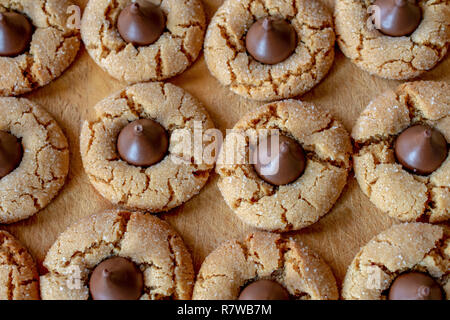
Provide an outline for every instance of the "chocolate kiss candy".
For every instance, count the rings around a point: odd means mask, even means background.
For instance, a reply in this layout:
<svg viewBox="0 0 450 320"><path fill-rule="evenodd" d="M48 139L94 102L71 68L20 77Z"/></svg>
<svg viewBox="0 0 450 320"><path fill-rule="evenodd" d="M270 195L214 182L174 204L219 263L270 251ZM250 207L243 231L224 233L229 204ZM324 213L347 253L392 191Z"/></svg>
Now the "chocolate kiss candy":
<svg viewBox="0 0 450 320"><path fill-rule="evenodd" d="M115 257L105 260L98 265L97 265L92 274L89 281L89 287L92 299L97 300L138 300L142 294L144 285L142 272L137 268L135 264L127 259L120 257Z"/></svg>
<svg viewBox="0 0 450 320"><path fill-rule="evenodd" d="M396 139L394 147L396 156L399 163L408 170L421 175L428 175L438 169L447 156L447 143L445 138L438 130L421 125L417 125L409 128L402 132Z"/></svg>
<svg viewBox="0 0 450 320"><path fill-rule="evenodd" d="M244 289L239 296L239 300L289 300L289 294L286 289L276 282L269 280L259 280L252 283L246 287Z"/></svg>
<svg viewBox="0 0 450 320"><path fill-rule="evenodd" d="M32 33L32 26L28 19L24 15L14 12L4 12L0 14L0 56L4 56L11 57L16 56L24 52L28 47L31 41Z"/></svg>
<svg viewBox="0 0 450 320"><path fill-rule="evenodd" d="M7 175L15 169L20 163L22 159L23 153L22 145L21 144L16 137L4 131L0 131L0 179Z"/></svg>
<svg viewBox="0 0 450 320"><path fill-rule="evenodd" d="M420 23L422 18L420 7L414 1L406 0L378 0L373 4L379 7L380 11L380 31L389 36L405 36L409 35L415 31Z"/></svg>
<svg viewBox="0 0 450 320"><path fill-rule="evenodd" d="M122 38L127 42L139 46L146 46L151 44L158 40L165 28L166 24L166 18L161 8L148 1L141 1L132 3L123 9L119 15L117 25L118 30Z"/></svg>
<svg viewBox="0 0 450 320"><path fill-rule="evenodd" d="M423 273L417 272L410 272L402 274L396 278L391 286L388 297L389 300L443 300L442 291L440 287L433 278Z"/></svg>
<svg viewBox="0 0 450 320"><path fill-rule="evenodd" d="M246 47L251 56L258 61L267 64L276 64L285 60L295 51L297 44L297 35L295 29L289 23L284 20L267 17L256 21L250 28L247 33L246 40Z"/></svg>
<svg viewBox="0 0 450 320"><path fill-rule="evenodd" d="M130 123L120 132L117 143L117 149L122 159L132 165L145 167L150 166L159 162L164 158L168 150L169 140L167 133L163 127L158 123L149 119L141 119Z"/></svg>
<svg viewBox="0 0 450 320"><path fill-rule="evenodd" d="M283 185L288 184L298 179L304 171L306 164L306 158L303 148L295 140L283 135L279 136L269 136L259 142L257 150L253 150L253 159L256 159L254 166L256 173L265 181L274 185ZM279 138L278 148L274 149L275 152L272 156L272 139L276 139L276 137Z"/></svg>

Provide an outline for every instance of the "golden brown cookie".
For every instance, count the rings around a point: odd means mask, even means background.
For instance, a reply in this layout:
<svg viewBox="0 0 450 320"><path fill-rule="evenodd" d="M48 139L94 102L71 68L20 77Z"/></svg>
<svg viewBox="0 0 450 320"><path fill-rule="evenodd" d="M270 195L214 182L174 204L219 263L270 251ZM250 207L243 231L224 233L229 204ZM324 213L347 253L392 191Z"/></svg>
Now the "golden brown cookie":
<svg viewBox="0 0 450 320"><path fill-rule="evenodd" d="M84 167L93 186L106 198L114 203L128 207L144 209L153 212L166 211L182 204L198 193L208 180L210 170L213 168L213 163L205 162L198 164L189 156L187 161L179 161L186 158L187 154L182 154L179 148L183 141L177 139L178 135L174 133L184 130L194 137L194 127L197 122L200 129L204 131L214 127L208 114L198 101L182 89L171 84L157 83L145 83L129 87L99 102L95 107L97 117L92 121L84 123L81 132L81 153ZM154 120L160 124L169 132L170 138L168 154L162 161L149 167L140 167L131 165L121 159L118 154L116 144L118 134L128 123L140 118L146 118ZM203 141L204 145L208 145L208 141Z"/></svg>
<svg viewBox="0 0 450 320"><path fill-rule="evenodd" d="M362 69L370 73L384 78L402 80L414 78L436 66L446 55L450 42L450 26L448 22L450 18L450 3L446 1L439 1L419 0L423 18L417 29L410 36L395 37L387 36L375 28L369 27L374 24L368 23L373 12L368 9L376 0L337 0L335 7L335 18L337 41L343 53Z"/></svg>
<svg viewBox="0 0 450 320"><path fill-rule="evenodd" d="M83 16L81 30L82 38L87 50L96 63L115 78L130 83L134 83L152 80L163 80L184 72L197 58L202 48L206 22L204 10L200 0L189 0L185 1L173 0L147 0L159 5L166 15L167 21L166 30L157 41L150 45L144 46L136 46L123 40L116 27L118 17L122 9L132 2L129 0L106 1L102 0L90 0L87 5Z"/></svg>
<svg viewBox="0 0 450 320"><path fill-rule="evenodd" d="M80 37L75 25L71 25L69 19L69 7L73 4L68 0L38 0L34 1L22 0L6 0L1 3L0 12L15 11L26 15L30 20L35 28L29 49L24 53L14 57L0 57L0 96L19 95L45 85L61 75L69 66L75 58L80 46Z"/></svg>
<svg viewBox="0 0 450 320"><path fill-rule="evenodd" d="M396 91L388 91L373 100L360 115L353 129L352 136L355 141L358 151L354 156L354 166L355 176L362 190L379 209L402 221L408 221L427 220L434 223L450 219L450 156L438 169L428 176L420 176L405 170L396 160L393 146L396 137L405 129L416 124L425 124L438 130L450 141L450 84L442 82L420 81L404 84L398 87Z"/></svg>
<svg viewBox="0 0 450 320"><path fill-rule="evenodd" d="M238 133L244 132L248 137L243 148L228 134L220 153L216 170L219 175L218 186L227 204L243 221L257 228L274 231L282 231L297 230L313 224L329 211L339 197L347 181L347 177L351 166L350 159L352 148L349 135L341 123L337 121L327 112L309 103L292 100L286 100L265 105L246 115L234 126L233 132ZM258 176L249 160L249 154L250 140L256 141L258 137L258 132L264 129L276 129L300 143L305 151L307 159L305 173L292 183L279 186L275 186L264 181ZM226 159L233 152L237 152L236 160L243 159L232 163Z"/></svg>
<svg viewBox="0 0 450 320"><path fill-rule="evenodd" d="M67 140L59 126L49 114L36 104L24 98L0 98L0 131L7 132L20 139L23 150L23 157L18 167L7 175L0 179L0 223L11 223L28 218L47 206L63 186L69 169L69 152Z"/></svg>
<svg viewBox="0 0 450 320"><path fill-rule="evenodd" d="M205 41L205 59L210 72L224 85L229 86L232 91L247 98L266 101L293 97L307 92L323 79L331 67L334 59L334 49L335 37L332 16L318 0L272 1L246 0L226 0L218 10L209 25ZM279 63L272 65L260 63L251 57L246 50L245 39L247 31L255 21L266 16L272 16L288 20L295 29L298 38L296 50L289 58Z"/></svg>
<svg viewBox="0 0 450 320"><path fill-rule="evenodd" d="M243 242L233 241L227 241L207 256L200 269L194 289L193 300L237 300L242 288L251 282L262 279L274 280L288 290L289 294L293 299L322 300L335 300L339 298L336 281L330 268L319 256L308 248L292 240L282 238L280 235L266 232L256 232L248 236Z"/></svg>
<svg viewBox="0 0 450 320"><path fill-rule="evenodd" d="M165 222L149 214L138 212L131 212L120 210L116 210L96 214L86 217L63 232L49 250L43 263L49 272L41 277L41 297L45 300L59 299L84 300L89 299L89 290L88 283L92 270L105 259L115 256L127 258L139 267L144 279L144 289L140 299L191 299L194 275L191 257L179 235Z"/></svg>
<svg viewBox="0 0 450 320"><path fill-rule="evenodd" d="M39 278L35 262L24 246L10 234L5 231L0 231L0 300L39 300Z"/></svg>
<svg viewBox="0 0 450 320"><path fill-rule="evenodd" d="M450 267L450 240L449 233L443 227L422 223L406 223L394 226L378 235L360 250L349 267L343 285L342 295L345 299L368 300L381 300L387 298L387 293L394 279L400 274L411 271L416 271L428 274L436 280L442 287L447 299L450 299L450 284L448 272Z"/></svg>

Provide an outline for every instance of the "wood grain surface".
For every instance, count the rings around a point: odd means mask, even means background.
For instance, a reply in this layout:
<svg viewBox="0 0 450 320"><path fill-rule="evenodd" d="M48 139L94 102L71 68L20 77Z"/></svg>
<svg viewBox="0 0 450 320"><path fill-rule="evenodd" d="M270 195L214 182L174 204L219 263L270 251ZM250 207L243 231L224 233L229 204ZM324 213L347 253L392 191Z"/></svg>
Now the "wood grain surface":
<svg viewBox="0 0 450 320"><path fill-rule="evenodd" d="M41 274L45 271L41 264L47 251L59 234L82 217L113 207L109 202L101 197L90 184L82 166L79 150L79 134L82 121L91 117L94 104L127 85L112 78L93 62L83 47L73 64L61 77L45 87L25 96L48 110L60 124L69 140L71 154L70 173L65 186L59 195L48 207L29 219L15 224L1 227L8 230L24 243L39 264ZM397 222L375 208L361 191L352 174L342 195L331 212L314 225L298 232L292 232L286 235L299 239L316 251L329 263L340 285L348 266L360 247L377 234ZM229 239L241 239L253 230L242 223L226 205L216 185L217 175L213 174L201 193L182 206L159 216L171 224L181 235L192 254L196 272L206 256L223 241ZM370 75L357 68L337 49L335 62L328 76L316 88L300 98L328 109L350 132L359 114L372 99L387 89L394 89L400 82L381 79ZM189 70L168 82L182 87L196 97L205 105L217 127L223 131L231 127L246 113L261 104L240 97L234 94L212 77L207 69L202 55ZM450 81L450 61L447 57L439 66L424 75L420 79ZM203 0L209 20L222 2L221 0ZM323 0L332 11L334 0ZM84 8L88 0L76 0L77 4Z"/></svg>

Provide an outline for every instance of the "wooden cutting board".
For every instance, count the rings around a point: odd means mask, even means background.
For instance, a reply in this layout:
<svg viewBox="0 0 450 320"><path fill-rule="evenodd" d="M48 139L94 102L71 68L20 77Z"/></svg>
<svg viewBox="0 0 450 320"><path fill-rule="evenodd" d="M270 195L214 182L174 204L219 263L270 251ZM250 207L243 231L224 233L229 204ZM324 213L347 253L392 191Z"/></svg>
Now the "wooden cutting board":
<svg viewBox="0 0 450 320"><path fill-rule="evenodd" d="M46 253L59 234L82 217L113 207L109 202L101 197L90 184L82 166L79 150L79 135L82 122L92 116L93 107L97 102L127 85L113 79L92 61L83 47L74 64L58 79L47 86L25 96L48 110L60 124L69 140L71 154L70 173L66 184L60 194L48 207L29 219L3 228L8 230L24 243L38 263L41 273L45 272L42 263ZM347 267L360 247L377 234L396 222L375 208L361 191L352 174L341 197L331 212L311 227L287 234L302 241L316 251L331 265L339 284L343 281ZM243 224L226 205L216 185L218 176L214 173L201 193L182 206L159 216L171 224L181 235L192 254L196 272L206 256L223 241L229 239L241 239L254 229ZM384 80L365 73L352 64L338 49L335 62L328 76L316 87L300 99L325 107L338 119L343 122L347 130L351 130L359 114L372 99L387 89L394 89L401 82ZM205 105L217 127L224 131L231 128L245 113L262 104L239 97L220 85L210 74L202 55L189 70L169 82L184 88ZM420 79L450 81L450 59L447 58L433 70ZM203 0L209 20L223 0ZM89 0L75 0L83 9ZM323 0L332 11L334 0Z"/></svg>

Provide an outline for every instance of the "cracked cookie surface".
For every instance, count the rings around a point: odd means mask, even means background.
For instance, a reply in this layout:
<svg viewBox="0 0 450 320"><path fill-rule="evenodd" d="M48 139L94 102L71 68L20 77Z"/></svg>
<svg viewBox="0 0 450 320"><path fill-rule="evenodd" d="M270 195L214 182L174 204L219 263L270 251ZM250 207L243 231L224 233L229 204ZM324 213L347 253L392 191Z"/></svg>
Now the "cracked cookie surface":
<svg viewBox="0 0 450 320"><path fill-rule="evenodd" d="M16 239L12 235L5 231L0 231L0 300L39 300L39 278L35 262L24 246Z"/></svg>
<svg viewBox="0 0 450 320"><path fill-rule="evenodd" d="M332 16L322 4L315 0L285 0L281 1L257 0L226 0L214 16L208 28L204 47L206 63L211 73L224 85L229 86L232 91L238 94L251 99L267 101L292 97L303 94L311 89L323 79L331 67L334 59L334 50L335 36ZM254 59L247 53L245 43L246 32L255 21L269 15L285 19L290 22L295 29L299 40L295 51L286 61L273 65L262 64Z"/></svg>
<svg viewBox="0 0 450 320"><path fill-rule="evenodd" d="M448 142L450 138L450 85L444 82L418 81L402 84L395 92L391 91L386 92L373 100L360 115L353 129L352 136L359 150L353 157L355 176L362 190L379 209L402 221L408 221L427 220L432 223L444 221L450 218L450 157L448 156L442 165L429 176L419 176L404 170L396 160L393 146L396 136L409 127L416 124L425 124L435 128L443 134Z"/></svg>
<svg viewBox="0 0 450 320"><path fill-rule="evenodd" d="M20 0L1 0L0 5L0 12L12 10L25 14L30 20L35 28L29 48L26 52L15 57L0 57L0 95L4 96L19 95L45 85L61 75L75 59L80 46L80 37L78 31L68 25L69 13L68 8L73 4L67 0L38 0L34 1Z"/></svg>
<svg viewBox="0 0 450 320"><path fill-rule="evenodd" d="M362 69L374 75L389 79L403 80L414 78L434 67L445 57L450 44L450 2L445 0L417 0L422 12L423 18L419 26L410 36L396 37L386 36L376 29L370 29L367 22L370 17L368 9L376 0L337 0L335 8L335 18L337 41L343 53Z"/></svg>
<svg viewBox="0 0 450 320"><path fill-rule="evenodd" d="M142 272L144 280L144 290L140 299L146 300L175 299L187 300L191 298L194 279L194 273L191 257L181 238L172 228L169 224L147 213L116 210L92 215L84 218L61 234L49 250L43 263L49 272L41 277L41 297L45 300L85 300L90 297L88 285L90 274L99 263L108 258L114 256L124 257L133 261Z"/></svg>
<svg viewBox="0 0 450 320"><path fill-rule="evenodd" d="M89 0L83 16L81 29L82 39L90 55L97 64L115 78L130 83L134 83L152 80L163 80L184 72L197 58L202 48L206 24L204 9L200 0L148 0L160 6L167 18L166 30L156 42L147 46L137 47L124 41L117 30L116 23L121 10L129 4L132 0L114 0L110 1L98 0Z"/></svg>
<svg viewBox="0 0 450 320"><path fill-rule="evenodd" d="M342 294L343 298L351 300L387 300L387 291L396 277L402 273L414 270L427 273L435 279L442 287L447 300L450 299L450 279L449 275L450 261L450 242L449 231L444 227L421 223L405 223L394 226L378 235L359 251L349 267L344 281Z"/></svg>
<svg viewBox="0 0 450 320"><path fill-rule="evenodd" d="M131 86L103 100L95 106L96 116L94 121L84 123L81 132L80 142L83 165L91 183L104 197L115 204L119 204L127 207L143 209L153 212L167 211L182 204L197 194L207 181L214 164L204 161L198 165L190 154L184 154L180 147L182 141L176 133L185 130L190 136L194 138L194 127L197 122L204 133L208 129L213 128L213 124L208 114L198 101L182 89L171 84L157 83L146 83ZM169 150L166 156L161 162L146 168L131 165L119 158L116 145L117 137L121 130L129 123L140 118L148 118L156 121L164 127L170 135ZM203 139L203 147L210 143Z"/></svg>
<svg viewBox="0 0 450 320"><path fill-rule="evenodd" d="M69 155L68 142L61 129L53 118L39 106L29 100L22 98L5 97L0 99L0 130L9 132L20 140L24 151L22 160L18 167L0 180L0 223L11 223L28 218L48 205L63 186L69 169Z"/></svg>
<svg viewBox="0 0 450 320"><path fill-rule="evenodd" d="M258 228L274 231L282 231L297 230L313 224L329 211L339 197L347 181L347 177L351 166L350 159L352 148L349 135L341 123L337 121L327 112L309 103L292 100L286 100L265 105L244 116L233 128L233 132L246 132L250 140L257 141L258 131L264 129L276 129L300 143L305 151L307 160L304 173L293 183L277 187L267 183L258 176L249 160L249 140L243 148L235 144L234 139L230 139L228 134L218 159L216 170L219 175L218 186L228 206L244 221L248 224ZM230 164L225 161L229 152L237 152L237 159L244 159L240 163Z"/></svg>
<svg viewBox="0 0 450 320"><path fill-rule="evenodd" d="M233 241L227 241L207 256L200 269L194 289L193 300L237 300L241 290L244 286L255 280L266 279L276 281L285 287L293 299L324 300L337 300L339 296L335 278L329 266L315 253L305 246L294 241L282 238L279 234L264 232L257 232L249 235L243 242Z"/></svg>

